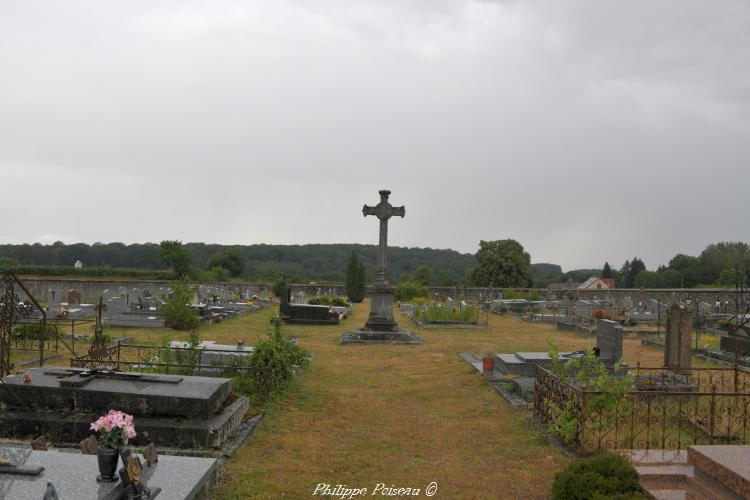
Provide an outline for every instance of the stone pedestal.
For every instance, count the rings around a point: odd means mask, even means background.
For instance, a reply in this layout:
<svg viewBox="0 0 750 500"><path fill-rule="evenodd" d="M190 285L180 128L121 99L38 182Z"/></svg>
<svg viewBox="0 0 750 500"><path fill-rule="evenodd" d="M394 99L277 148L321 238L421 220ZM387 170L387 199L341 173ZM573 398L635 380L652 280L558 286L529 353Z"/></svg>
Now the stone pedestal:
<svg viewBox="0 0 750 500"><path fill-rule="evenodd" d="M344 333L341 338L341 343L346 344L361 343L359 344L378 343L421 344L422 339L408 330L399 327L393 316L394 289L388 285L376 284L371 288L371 309L368 319L363 328Z"/></svg>
<svg viewBox="0 0 750 500"><path fill-rule="evenodd" d="M375 285L371 290L370 299L371 297L371 310L367 321L364 328L367 330L380 331L391 331L398 328L393 316L394 289L392 287L383 285Z"/></svg>

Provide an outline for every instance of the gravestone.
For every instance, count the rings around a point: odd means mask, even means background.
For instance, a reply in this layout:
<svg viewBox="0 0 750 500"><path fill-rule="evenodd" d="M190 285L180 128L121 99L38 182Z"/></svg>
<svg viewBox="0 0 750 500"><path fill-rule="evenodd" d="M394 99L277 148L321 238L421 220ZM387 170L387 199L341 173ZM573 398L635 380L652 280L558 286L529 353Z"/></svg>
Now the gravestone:
<svg viewBox="0 0 750 500"><path fill-rule="evenodd" d="M63 299L63 293L62 289L48 289L47 294L47 302L48 306L47 310L54 315L61 307Z"/></svg>
<svg viewBox="0 0 750 500"><path fill-rule="evenodd" d="M363 328L344 333L341 338L341 344L362 343L393 343L420 344L422 341L420 337L398 326L393 315L394 290L389 281L387 236L388 230L388 220L394 216L405 217L405 206L395 207L390 204L388 199L391 192L387 190L380 190L380 203L373 207L364 205L362 211L365 217L372 215L377 217L380 221L379 240L379 268L373 285L370 289L370 314Z"/></svg>
<svg viewBox="0 0 750 500"><path fill-rule="evenodd" d="M614 321L603 319L598 319L596 326L596 348L599 354L599 359L606 364L611 366L620 361L623 355L623 327L618 323Z"/></svg>
<svg viewBox="0 0 750 500"><path fill-rule="evenodd" d="M74 289L72 289L68 291L67 298L67 302L69 306L72 305L79 305L81 302L81 293Z"/></svg>
<svg viewBox="0 0 750 500"><path fill-rule="evenodd" d="M450 297L449 296L446 300L445 305L446 309L451 313L453 313L455 308L454 302L452 298Z"/></svg>
<svg viewBox="0 0 750 500"><path fill-rule="evenodd" d="M677 371L691 368L692 313L691 309L681 304L675 303L668 309L667 322L667 330L665 338L664 367L668 369Z"/></svg>

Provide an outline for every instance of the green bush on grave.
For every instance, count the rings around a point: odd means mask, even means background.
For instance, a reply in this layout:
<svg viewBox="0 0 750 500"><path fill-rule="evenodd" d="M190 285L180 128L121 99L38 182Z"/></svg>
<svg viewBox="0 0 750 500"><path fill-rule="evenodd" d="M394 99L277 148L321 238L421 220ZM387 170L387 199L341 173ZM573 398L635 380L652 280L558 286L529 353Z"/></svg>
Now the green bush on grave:
<svg viewBox="0 0 750 500"><path fill-rule="evenodd" d="M395 297L397 301L403 302L407 302L419 297L425 297L429 295L429 290L420 284L416 283L402 283L397 286L395 290Z"/></svg>
<svg viewBox="0 0 750 500"><path fill-rule="evenodd" d="M348 306L348 300L344 297L336 296L332 297L328 296L320 296L318 297L314 297L308 300L308 304L315 305L324 305L344 307Z"/></svg>
<svg viewBox="0 0 750 500"><path fill-rule="evenodd" d="M280 317L277 315L271 318L272 331L268 340L261 340L254 347L253 353L246 361L242 361L242 365L246 368L241 374L233 378L233 389L237 392L248 395L254 404L261 404L277 395L289 384L295 372L295 368L305 366L308 361L308 353L283 335L283 323Z"/></svg>
<svg viewBox="0 0 750 500"><path fill-rule="evenodd" d="M625 457L612 453L604 453L596 456L579 459L569 465L555 476L551 499L556 500L578 500L601 499L638 500L648 498L639 481L639 477L634 467Z"/></svg>
<svg viewBox="0 0 750 500"><path fill-rule="evenodd" d="M416 319L423 323L438 322L473 323L477 322L477 309L472 306L467 306L460 310L456 309L452 311L442 305L432 304L422 307L418 307L415 312Z"/></svg>

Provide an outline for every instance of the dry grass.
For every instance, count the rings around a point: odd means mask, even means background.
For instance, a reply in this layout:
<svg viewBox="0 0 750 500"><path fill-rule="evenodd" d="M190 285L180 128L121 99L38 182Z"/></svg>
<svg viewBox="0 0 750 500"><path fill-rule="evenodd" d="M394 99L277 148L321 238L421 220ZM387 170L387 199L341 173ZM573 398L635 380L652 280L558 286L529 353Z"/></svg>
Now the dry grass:
<svg viewBox="0 0 750 500"><path fill-rule="evenodd" d="M535 325L493 315L487 330L418 330L425 342L422 346L339 346L338 339L342 331L363 324L368 306L363 303L345 324L337 327L292 326L288 328L315 357L311 366L300 378L299 383L276 404L253 439L228 463L224 483L214 495L218 498L296 498L310 495L318 482L372 488L379 482L397 486L422 488L435 480L441 498L547 498L554 475L568 462L562 453L530 429L525 421L531 412L514 411L458 356L457 352L548 350L548 339L553 339L561 350L577 350L592 346L594 340L556 331L555 327ZM660 350L641 346L637 340L625 340L626 361L662 361ZM405 317L399 318L402 325L415 328Z"/></svg>

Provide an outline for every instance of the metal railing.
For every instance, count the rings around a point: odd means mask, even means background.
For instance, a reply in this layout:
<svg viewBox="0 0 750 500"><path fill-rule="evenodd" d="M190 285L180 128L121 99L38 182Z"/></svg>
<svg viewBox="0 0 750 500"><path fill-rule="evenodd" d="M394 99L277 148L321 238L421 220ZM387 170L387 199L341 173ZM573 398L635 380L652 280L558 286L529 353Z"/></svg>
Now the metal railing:
<svg viewBox="0 0 750 500"><path fill-rule="evenodd" d="M205 348L176 347L133 344L118 343L90 353L70 359L70 367L89 368L106 366L111 367L119 371L140 371L145 372L191 374L201 375L210 374L240 374L250 369L240 356L230 362L220 362L206 360L207 354L216 353L221 357L228 358L233 351ZM249 354L248 350L238 352L244 352Z"/></svg>
<svg viewBox="0 0 750 500"><path fill-rule="evenodd" d="M614 400L603 392L584 389L567 382L545 368L537 366L534 400L534 416L543 423L560 429L567 427L567 443L579 454L586 455L614 449L679 450L694 444L750 444L750 373L740 369L700 368L672 372L659 368L635 368L631 390Z"/></svg>

